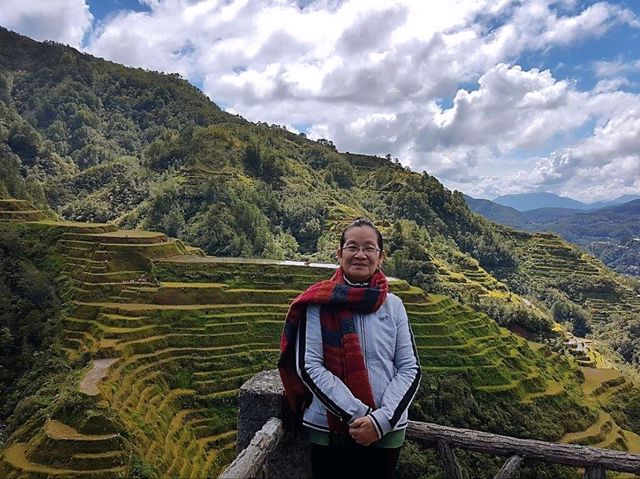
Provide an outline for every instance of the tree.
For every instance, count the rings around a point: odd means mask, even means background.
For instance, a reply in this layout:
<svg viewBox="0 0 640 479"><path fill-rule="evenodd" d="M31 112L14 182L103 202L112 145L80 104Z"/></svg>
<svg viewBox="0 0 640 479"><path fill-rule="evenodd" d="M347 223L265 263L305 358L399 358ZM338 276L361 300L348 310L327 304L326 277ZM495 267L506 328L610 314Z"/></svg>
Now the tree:
<svg viewBox="0 0 640 479"><path fill-rule="evenodd" d="M330 162L327 166L327 171L331 173L333 179L337 184L339 186L343 188L350 188L356 183L356 173L353 166L345 160L340 159Z"/></svg>
<svg viewBox="0 0 640 479"><path fill-rule="evenodd" d="M20 157L26 159L34 158L38 154L41 142L41 140L38 133L25 123L24 125L14 126L11 132L7 143L12 150Z"/></svg>
<svg viewBox="0 0 640 479"><path fill-rule="evenodd" d="M244 154L244 163L246 168L248 172L256 176L260 176L262 169L262 165L260 145L255 142L251 142L246 146Z"/></svg>
<svg viewBox="0 0 640 479"><path fill-rule="evenodd" d="M573 335L580 337L584 337L592 331L590 323L591 323L590 315L579 306L569 301L560 299L553 303L551 310L555 321L558 322L569 322L572 326Z"/></svg>

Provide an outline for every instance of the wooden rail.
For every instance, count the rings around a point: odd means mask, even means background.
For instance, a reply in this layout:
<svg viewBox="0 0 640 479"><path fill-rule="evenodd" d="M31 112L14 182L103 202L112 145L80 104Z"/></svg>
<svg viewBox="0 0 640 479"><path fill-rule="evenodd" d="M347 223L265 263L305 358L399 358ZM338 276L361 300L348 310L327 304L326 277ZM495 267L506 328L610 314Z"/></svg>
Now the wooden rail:
<svg viewBox="0 0 640 479"><path fill-rule="evenodd" d="M444 468L446 479L456 479L464 477L452 448L460 448L471 451L510 457L494 479L506 479L512 477L525 458L540 460L545 462L585 468L585 479L604 479L607 470L640 474L640 455L615 450L568 444L563 444L527 439L522 439L467 429L449 427L428 423L409 421L406 437L437 449Z"/></svg>
<svg viewBox="0 0 640 479"><path fill-rule="evenodd" d="M640 474L640 454L634 454L613 450L577 445L563 444L527 439L522 439L467 429L456 428L421 422L409 421L406 437L429 447L435 448L440 456L446 479L463 479L462 470L454 452L455 448L501 456L508 456L507 460L494 479L511 479L516 474L524 459L540 460L549 463L585 468L584 479L605 479L607 470ZM264 467L269 454L278 444L283 435L282 422L276 418L271 418L255 435L248 447L241 452L220 478L225 479L251 479L261 477L270 477Z"/></svg>
<svg viewBox="0 0 640 479"><path fill-rule="evenodd" d="M219 479L240 479L244 478L249 479L267 477L267 471L265 471L265 466L269 453L276 447L283 435L283 427L282 422L279 418L271 417L265 424L254 436L249 445L243 450L238 455L231 464L219 477Z"/></svg>

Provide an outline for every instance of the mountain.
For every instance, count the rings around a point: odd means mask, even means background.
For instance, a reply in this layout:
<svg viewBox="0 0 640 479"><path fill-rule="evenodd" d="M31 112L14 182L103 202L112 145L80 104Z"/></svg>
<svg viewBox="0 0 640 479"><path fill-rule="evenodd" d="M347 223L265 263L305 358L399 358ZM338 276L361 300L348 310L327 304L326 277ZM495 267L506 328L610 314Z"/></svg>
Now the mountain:
<svg viewBox="0 0 640 479"><path fill-rule="evenodd" d="M472 210L495 222L518 229L535 232L553 232L559 234L568 241L578 244L593 254L613 269L625 274L640 275L640 241L636 240L640 235L640 200L636 199L616 206L611 206L587 212L580 210L564 208L540 208L523 212L485 200L479 200L464 196L467 203ZM625 197L620 197L617 201Z"/></svg>
<svg viewBox="0 0 640 479"><path fill-rule="evenodd" d="M594 211L577 213L561 218L552 219L546 222L547 227L573 242L587 238L598 239L613 238L626 239L640 236L640 200L634 200L621 205L608 207Z"/></svg>
<svg viewBox="0 0 640 479"><path fill-rule="evenodd" d="M516 209L508 206L504 206L491 200L473 198L464 194L464 198L470 209L486 217L491 220L504 225L519 229L528 229L529 222L524 214Z"/></svg>
<svg viewBox="0 0 640 479"><path fill-rule="evenodd" d="M588 209L588 205L579 201L566 197L562 197L553 193L545 192L540 192L536 193L529 193L506 195L502 195L492 201L501 205L510 207L522 212L540 208L559 208L582 209Z"/></svg>
<svg viewBox="0 0 640 479"><path fill-rule="evenodd" d="M594 209L598 209L604 207L617 205L627 203L634 200L640 199L640 195L636 195L626 194L628 195L623 195L609 201L602 201L589 204L590 208Z"/></svg>
<svg viewBox="0 0 640 479"><path fill-rule="evenodd" d="M556 320L577 335L610 333L610 345L633 365L640 355L635 323L640 307L634 286L557 235L517 231L488 221L470 210L460 192L449 191L432 175L410 171L384 158L339 152L328 138L314 142L274 124L254 123L226 113L181 78L114 64L53 43L39 43L0 29L0 260L2 264L0 331L0 367L21 369L0 377L9 436L0 455L0 473L4 478L31 475L78 475L98 477L202 477L216 474L233 456L237 387L258 370L273 366L287 303L310 283L327 275L330 269L305 267L305 262L332 262L342 228L358 215L373 218L385 235L385 272L396 279L391 288L405 299L426 375L410 415L417 419L543 439L570 441L634 450L640 414L635 384L622 375L610 383L597 367L620 359L603 346L598 350L573 351L553 329ZM491 460L473 458L473 478L494 477ZM572 471L534 469L528 477L573 477ZM291 269L282 260L300 260Z"/></svg>
<svg viewBox="0 0 640 479"><path fill-rule="evenodd" d="M576 214L568 217L547 222L543 227L548 231L552 231L561 235L568 240L580 245L618 271L636 276L640 275L640 200L634 200L624 204L605 208L591 212Z"/></svg>
<svg viewBox="0 0 640 479"><path fill-rule="evenodd" d="M592 203L584 203L567 197L563 197L549 192L539 192L535 193L530 193L503 195L493 200L494 203L504 206L509 207L521 212L528 212L533 210L546 209L550 209L557 210L558 214L563 214L559 209L567 209L576 211L585 210L593 210L625 203L633 200L640 199L640 195L623 195L609 201L600 201Z"/></svg>

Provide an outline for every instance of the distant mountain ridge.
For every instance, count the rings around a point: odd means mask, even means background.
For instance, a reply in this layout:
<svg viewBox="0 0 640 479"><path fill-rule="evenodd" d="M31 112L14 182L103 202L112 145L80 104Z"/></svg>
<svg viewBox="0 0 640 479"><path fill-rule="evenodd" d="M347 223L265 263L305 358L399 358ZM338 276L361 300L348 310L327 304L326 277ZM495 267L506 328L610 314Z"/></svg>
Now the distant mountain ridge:
<svg viewBox="0 0 640 479"><path fill-rule="evenodd" d="M640 235L640 199L634 199L624 203L592 210L586 210L554 207L548 207L522 211L487 200L477 199L465 195L465 199L472 210L491 220L504 225L532 232L552 232L560 235L567 240L582 246L610 267L622 273L636 275L640 275L640 241L636 240ZM625 195L609 202L609 204L628 198L633 198L634 195Z"/></svg>
<svg viewBox="0 0 640 479"><path fill-rule="evenodd" d="M636 199L640 199L640 195L623 195L609 201L600 201L592 203L585 203L568 197L560 196L554 193L548 192L535 192L530 193L502 195L494 199L493 202L503 206L513 208L521 212L529 211L541 208L562 208L578 210L592 210L625 203Z"/></svg>
<svg viewBox="0 0 640 479"><path fill-rule="evenodd" d="M559 207L577 209L587 209L586 204L570 198L557 195L553 193L545 192L529 193L506 195L499 196L493 200L495 203L513 208L519 211L527 211L544 207Z"/></svg>

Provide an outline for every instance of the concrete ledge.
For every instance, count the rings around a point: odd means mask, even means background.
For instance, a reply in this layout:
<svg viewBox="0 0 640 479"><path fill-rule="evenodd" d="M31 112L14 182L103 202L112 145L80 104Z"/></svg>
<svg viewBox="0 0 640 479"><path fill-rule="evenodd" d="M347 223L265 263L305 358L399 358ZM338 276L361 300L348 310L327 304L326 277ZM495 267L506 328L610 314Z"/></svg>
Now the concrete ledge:
<svg viewBox="0 0 640 479"><path fill-rule="evenodd" d="M279 442L283 433L282 422L280 419L273 417L256 433L248 446L240 452L233 462L218 479L245 479L261 477L265 477L267 473L264 466L269 455Z"/></svg>
<svg viewBox="0 0 640 479"><path fill-rule="evenodd" d="M239 410L237 442L237 450L238 454L248 446L256 433L262 428L269 419L275 417L281 419L285 428L284 434L277 447L269 454L264 477L271 478L293 477L302 479L311 477L309 457L308 435L304 429L299 426L294 428L295 422L291 416L285 402L282 383L277 370L272 370L259 373L241 386L239 394Z"/></svg>

